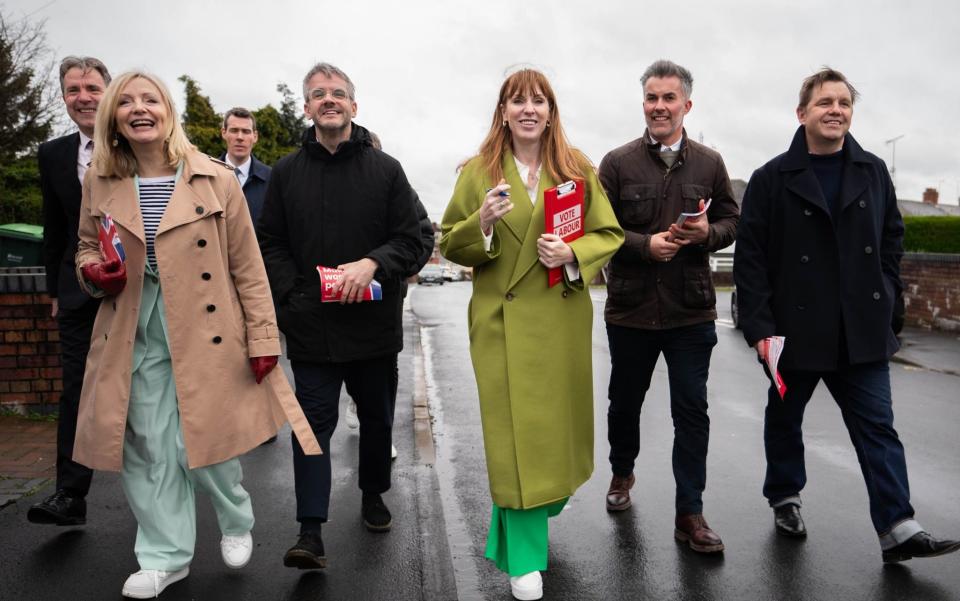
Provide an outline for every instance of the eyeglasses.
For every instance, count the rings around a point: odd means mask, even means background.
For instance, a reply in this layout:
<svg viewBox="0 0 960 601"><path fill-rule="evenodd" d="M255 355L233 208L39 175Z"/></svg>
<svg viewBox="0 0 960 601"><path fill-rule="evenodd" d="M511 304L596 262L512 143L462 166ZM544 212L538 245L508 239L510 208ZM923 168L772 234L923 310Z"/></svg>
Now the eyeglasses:
<svg viewBox="0 0 960 601"><path fill-rule="evenodd" d="M348 98L348 94L345 90L338 88L329 91L323 88L317 88L310 91L309 95L312 100L323 100L328 94L328 93L338 100L345 100Z"/></svg>

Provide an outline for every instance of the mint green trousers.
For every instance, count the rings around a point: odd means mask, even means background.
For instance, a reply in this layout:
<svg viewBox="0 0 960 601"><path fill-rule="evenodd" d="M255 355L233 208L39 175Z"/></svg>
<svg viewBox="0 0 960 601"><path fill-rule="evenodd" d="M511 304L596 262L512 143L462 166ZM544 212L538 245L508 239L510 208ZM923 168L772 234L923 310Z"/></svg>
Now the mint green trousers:
<svg viewBox="0 0 960 601"><path fill-rule="evenodd" d="M485 557L493 561L498 569L512 576L520 576L529 572L546 570L548 550L548 518L558 515L567 502L568 498L551 504L531 509L522 510L501 508L494 504L486 548Z"/></svg>
<svg viewBox="0 0 960 601"><path fill-rule="evenodd" d="M122 487L138 523L135 552L140 568L175 572L189 565L193 557L196 535L196 515L195 492L198 488L209 496L216 513L221 534L240 535L252 530L254 519L249 494L241 487L242 469L237 458L218 464L195 469L188 469L166 332L166 324L159 284L148 270L144 285L144 294L134 348L134 360L121 470Z"/></svg>

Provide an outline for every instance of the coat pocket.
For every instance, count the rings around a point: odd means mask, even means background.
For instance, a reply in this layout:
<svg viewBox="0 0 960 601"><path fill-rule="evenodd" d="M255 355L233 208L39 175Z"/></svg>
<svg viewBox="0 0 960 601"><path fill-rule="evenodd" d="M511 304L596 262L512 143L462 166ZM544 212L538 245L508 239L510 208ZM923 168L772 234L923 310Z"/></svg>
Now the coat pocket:
<svg viewBox="0 0 960 601"><path fill-rule="evenodd" d="M655 211L657 195L657 186L653 184L632 184L623 186L620 191L621 217L623 223L633 225L647 225L655 216Z"/></svg>
<svg viewBox="0 0 960 601"><path fill-rule="evenodd" d="M716 295L709 269L707 265L683 265L683 302L687 307L700 309L713 308L716 303Z"/></svg>
<svg viewBox="0 0 960 601"><path fill-rule="evenodd" d="M632 278L618 277L611 274L608 284L608 300L618 306L635 306L641 303L644 286L642 278Z"/></svg>
<svg viewBox="0 0 960 601"><path fill-rule="evenodd" d="M681 185L681 192L683 212L689 212L693 213L699 211L699 200L703 198L704 202L712 197L712 191L709 187L697 184L689 184L685 183Z"/></svg>

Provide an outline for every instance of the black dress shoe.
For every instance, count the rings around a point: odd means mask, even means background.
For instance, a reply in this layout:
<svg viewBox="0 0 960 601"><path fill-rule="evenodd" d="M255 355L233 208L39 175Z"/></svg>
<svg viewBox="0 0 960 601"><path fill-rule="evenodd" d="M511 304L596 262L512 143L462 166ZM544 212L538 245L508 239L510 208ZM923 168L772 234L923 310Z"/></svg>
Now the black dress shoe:
<svg viewBox="0 0 960 601"><path fill-rule="evenodd" d="M806 537L807 531L798 506L793 504L787 504L774 508L776 530L779 534L790 537Z"/></svg>
<svg viewBox="0 0 960 601"><path fill-rule="evenodd" d="M47 499L30 507L27 513L28 522L42 524L54 524L64 526L86 524L86 503L84 498L76 496L64 489L59 489Z"/></svg>
<svg viewBox="0 0 960 601"><path fill-rule="evenodd" d="M362 502L362 517L365 525L370 532L386 532L391 529L392 521L391 514L379 494L369 493L363 493Z"/></svg>
<svg viewBox="0 0 960 601"><path fill-rule="evenodd" d="M300 534L298 541L295 545L286 552L283 563L287 567L292 567L300 569L317 569L326 567L326 560L324 548L320 532L316 531L308 531Z"/></svg>
<svg viewBox="0 0 960 601"><path fill-rule="evenodd" d="M914 557L932 557L950 553L960 549L960 541L950 540L939 540L924 531L920 531L912 537L896 546L882 552L883 563L893 563L908 560Z"/></svg>

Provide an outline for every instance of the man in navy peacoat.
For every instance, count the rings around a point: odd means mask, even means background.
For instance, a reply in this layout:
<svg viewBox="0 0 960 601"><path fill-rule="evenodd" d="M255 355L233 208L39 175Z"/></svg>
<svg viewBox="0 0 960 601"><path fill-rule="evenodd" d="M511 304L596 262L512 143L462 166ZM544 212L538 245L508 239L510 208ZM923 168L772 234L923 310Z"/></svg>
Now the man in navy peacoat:
<svg viewBox="0 0 960 601"><path fill-rule="evenodd" d="M763 492L774 510L776 531L787 536L805 536L806 530L800 514L800 493L806 482L801 423L804 409L819 381L823 380L838 404L856 450L869 496L871 520L879 536L884 563L937 555L960 549L960 542L934 539L914 520L903 447L894 428L888 360L899 347L891 327L894 305L903 288L899 273L904 228L887 168L879 158L863 150L849 132L857 92L840 72L826 68L804 80L797 109L800 126L789 149L753 173L743 200L735 253L734 277L737 287L740 320L747 343L756 348L761 362L766 361L764 340L774 335L786 337L779 370L788 389L783 400L773 385L768 392L764 434L767 468Z"/></svg>

